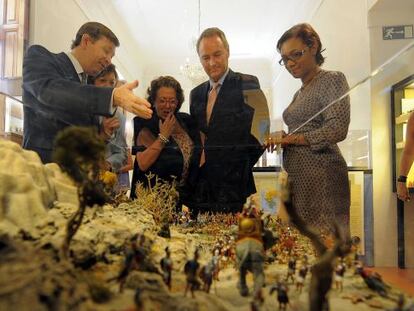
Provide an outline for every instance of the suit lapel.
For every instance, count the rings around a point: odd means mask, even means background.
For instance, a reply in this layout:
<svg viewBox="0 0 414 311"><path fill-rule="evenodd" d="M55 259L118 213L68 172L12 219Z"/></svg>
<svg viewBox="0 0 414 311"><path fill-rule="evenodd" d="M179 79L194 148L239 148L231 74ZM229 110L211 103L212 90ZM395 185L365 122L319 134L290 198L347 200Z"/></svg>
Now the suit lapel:
<svg viewBox="0 0 414 311"><path fill-rule="evenodd" d="M66 79L78 82L80 83L81 82L79 76L76 71L75 68L66 53L63 52L56 55L61 68L63 69L64 73Z"/></svg>
<svg viewBox="0 0 414 311"><path fill-rule="evenodd" d="M208 127L209 128L213 127L216 122L214 121L222 114L223 110L230 109L230 105L232 104L232 94L236 89L234 84L236 75L230 69L227 75L221 86L215 103L212 112L210 120ZM206 109L204 109L204 117L206 113ZM220 120L217 122L221 122Z"/></svg>
<svg viewBox="0 0 414 311"><path fill-rule="evenodd" d="M81 83L80 79L73 64L69 58L66 54L66 53L63 52L56 55L59 64L63 71L65 79L80 83ZM100 128L100 119L98 115L89 114L89 123L91 126L95 126L98 130L99 132Z"/></svg>
<svg viewBox="0 0 414 311"><path fill-rule="evenodd" d="M200 116L201 120L199 120L200 129L205 132L206 132L207 128L206 116L206 112L208 96L209 87L210 87L209 81L208 81L204 83L200 89L199 100L199 106L200 112L198 115Z"/></svg>

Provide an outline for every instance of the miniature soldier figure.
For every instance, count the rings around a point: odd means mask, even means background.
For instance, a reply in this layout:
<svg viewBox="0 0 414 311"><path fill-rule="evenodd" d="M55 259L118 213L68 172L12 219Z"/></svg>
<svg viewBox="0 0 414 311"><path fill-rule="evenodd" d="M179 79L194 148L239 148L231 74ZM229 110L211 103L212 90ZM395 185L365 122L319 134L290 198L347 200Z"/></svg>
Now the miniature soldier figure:
<svg viewBox="0 0 414 311"><path fill-rule="evenodd" d="M200 283L197 277L197 273L199 268L198 257L199 259L199 252L197 248L194 254L194 259L192 260L187 261L184 268L184 271L186 275L186 282L187 280L184 296L186 296L188 290L190 289L192 297L193 298L195 298L194 293L194 292L200 285Z"/></svg>
<svg viewBox="0 0 414 311"><path fill-rule="evenodd" d="M162 272L164 282L168 287L170 291L171 289L171 278L172 274L173 264L172 260L170 256L170 251L168 245L165 249L166 256L161 259L160 264Z"/></svg>
<svg viewBox="0 0 414 311"><path fill-rule="evenodd" d="M262 222L252 205L245 205L245 206L239 220L238 233L238 237L236 243L236 249L237 265L239 272L239 280L238 285L239 291L242 296L248 296L248 289L246 281L246 276L248 271L253 272L254 284L253 296L255 300L262 300L262 293L261 291L264 284L264 266L265 252L262 235L263 231Z"/></svg>
<svg viewBox="0 0 414 311"><path fill-rule="evenodd" d="M308 272L308 266L304 263L303 262L300 269L299 269L296 281L296 290L300 292L301 294L302 290L306 276Z"/></svg>
<svg viewBox="0 0 414 311"><path fill-rule="evenodd" d="M254 283L252 296L256 305L260 305L263 301L262 288L265 282L264 267L265 255L265 251L273 246L277 242L271 231L265 228L259 212L254 204L254 201L250 201L250 204L246 204L239 219L237 239L235 249L237 263L237 267L239 271L239 280L238 285L239 291L242 296L247 296L249 291L246 282L246 276L247 272L251 272L253 275L253 279Z"/></svg>
<svg viewBox="0 0 414 311"><path fill-rule="evenodd" d="M289 304L288 291L288 287L286 283L277 281L278 282L271 287L269 292L270 296L274 291L277 291L277 297L279 304L279 310L286 310L287 304Z"/></svg>
<svg viewBox="0 0 414 311"><path fill-rule="evenodd" d="M209 293L213 280L215 267L214 260L213 258L212 260L202 267L200 271L200 278L202 279L203 283L203 290L208 293Z"/></svg>
<svg viewBox="0 0 414 311"><path fill-rule="evenodd" d="M343 280L344 274L346 270L346 267L344 262L340 261L336 267L335 272L335 281L336 289L340 289L341 293L343 289Z"/></svg>
<svg viewBox="0 0 414 311"><path fill-rule="evenodd" d="M214 268L213 273L213 279L217 281L219 281L220 262L220 250L215 248L214 253L212 260L213 268Z"/></svg>
<svg viewBox="0 0 414 311"><path fill-rule="evenodd" d="M291 257L288 262L288 270L286 278L286 282L287 282L289 281L289 277L292 281L293 284L294 282L294 277L296 270L296 257Z"/></svg>
<svg viewBox="0 0 414 311"><path fill-rule="evenodd" d="M145 238L144 234L135 234L131 239L131 247L126 253L124 265L122 269L117 278L120 283L120 292L122 292L124 284L129 273L133 270L138 270L143 263L147 254L147 253L144 247Z"/></svg>
<svg viewBox="0 0 414 311"><path fill-rule="evenodd" d="M136 288L134 296L135 310L136 311L142 311L144 310L144 306L142 298L142 290L140 288Z"/></svg>
<svg viewBox="0 0 414 311"><path fill-rule="evenodd" d="M381 296L383 297L387 297L388 293L389 285L385 284L383 280L382 279L381 275L375 272L370 272L365 269L363 267L357 271L359 272L359 273L368 287L372 290L376 292Z"/></svg>

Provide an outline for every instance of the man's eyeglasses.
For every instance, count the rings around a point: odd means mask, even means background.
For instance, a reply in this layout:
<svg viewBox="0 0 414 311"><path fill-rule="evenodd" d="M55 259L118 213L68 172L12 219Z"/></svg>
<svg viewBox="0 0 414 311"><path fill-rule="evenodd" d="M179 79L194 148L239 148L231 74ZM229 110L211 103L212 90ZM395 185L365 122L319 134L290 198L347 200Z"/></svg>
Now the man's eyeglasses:
<svg viewBox="0 0 414 311"><path fill-rule="evenodd" d="M163 105L169 103L167 104L173 105L177 105L178 103L177 99L175 98L164 98L162 97L157 99L158 103Z"/></svg>
<svg viewBox="0 0 414 311"><path fill-rule="evenodd" d="M286 66L289 60L290 60L296 63L304 54L306 50L307 49L302 49L304 50L292 52L289 56L282 56L282 58L277 62L282 66Z"/></svg>

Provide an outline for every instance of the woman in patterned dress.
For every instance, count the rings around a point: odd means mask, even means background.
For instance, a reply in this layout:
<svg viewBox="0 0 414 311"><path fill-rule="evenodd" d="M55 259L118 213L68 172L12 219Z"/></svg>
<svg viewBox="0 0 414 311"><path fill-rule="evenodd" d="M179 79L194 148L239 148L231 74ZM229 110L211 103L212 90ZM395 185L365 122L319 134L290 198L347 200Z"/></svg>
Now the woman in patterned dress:
<svg viewBox="0 0 414 311"><path fill-rule="evenodd" d="M349 95L328 108L305 125L300 127L305 122L332 102L346 93L349 89L346 79L343 73L335 71L329 71L321 69L324 59L321 53L322 45L319 36L309 24L298 24L284 33L277 43L277 48L281 55L280 64L285 67L294 78L302 79L302 86L295 94L292 101L283 113L283 118L288 127L290 135L285 135L276 143L281 143L284 148L283 157L283 163L291 182L292 200L300 216L309 224L322 231L332 232L334 221L343 227L346 233L349 233L349 217L350 195L348 178L347 165L336 143L346 139L350 118L350 106Z"/></svg>
<svg viewBox="0 0 414 311"><path fill-rule="evenodd" d="M151 86L147 90L148 96L147 100L150 102L155 112L151 119L147 120L137 117L134 118L134 141L135 147L139 147L136 153L131 190L131 198L136 198L135 190L137 181L139 181L146 185L148 184L147 174L151 173L166 181L176 180L178 184L178 188L181 202L185 203L186 198L190 190L192 182L191 174L198 166L199 152L193 147L199 143L199 132L195 127L189 114L178 112L184 100L184 93L178 81L172 77L168 76L161 76L151 82ZM155 177L151 181L155 183Z"/></svg>

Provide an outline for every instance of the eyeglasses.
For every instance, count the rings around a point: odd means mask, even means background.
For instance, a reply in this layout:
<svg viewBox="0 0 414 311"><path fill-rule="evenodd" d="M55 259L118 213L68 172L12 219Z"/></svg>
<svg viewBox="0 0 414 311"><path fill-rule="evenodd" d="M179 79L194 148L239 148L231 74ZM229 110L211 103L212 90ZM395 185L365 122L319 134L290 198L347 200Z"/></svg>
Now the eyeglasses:
<svg viewBox="0 0 414 311"><path fill-rule="evenodd" d="M304 50L292 52L289 56L282 56L282 58L277 62L282 66L286 66L289 60L290 60L296 63L304 54L306 51L306 49L302 49Z"/></svg>
<svg viewBox="0 0 414 311"><path fill-rule="evenodd" d="M176 105L178 104L178 100L175 98L166 98L160 97L162 98L158 98L157 101L158 103L163 105L168 103L168 104L172 105Z"/></svg>

